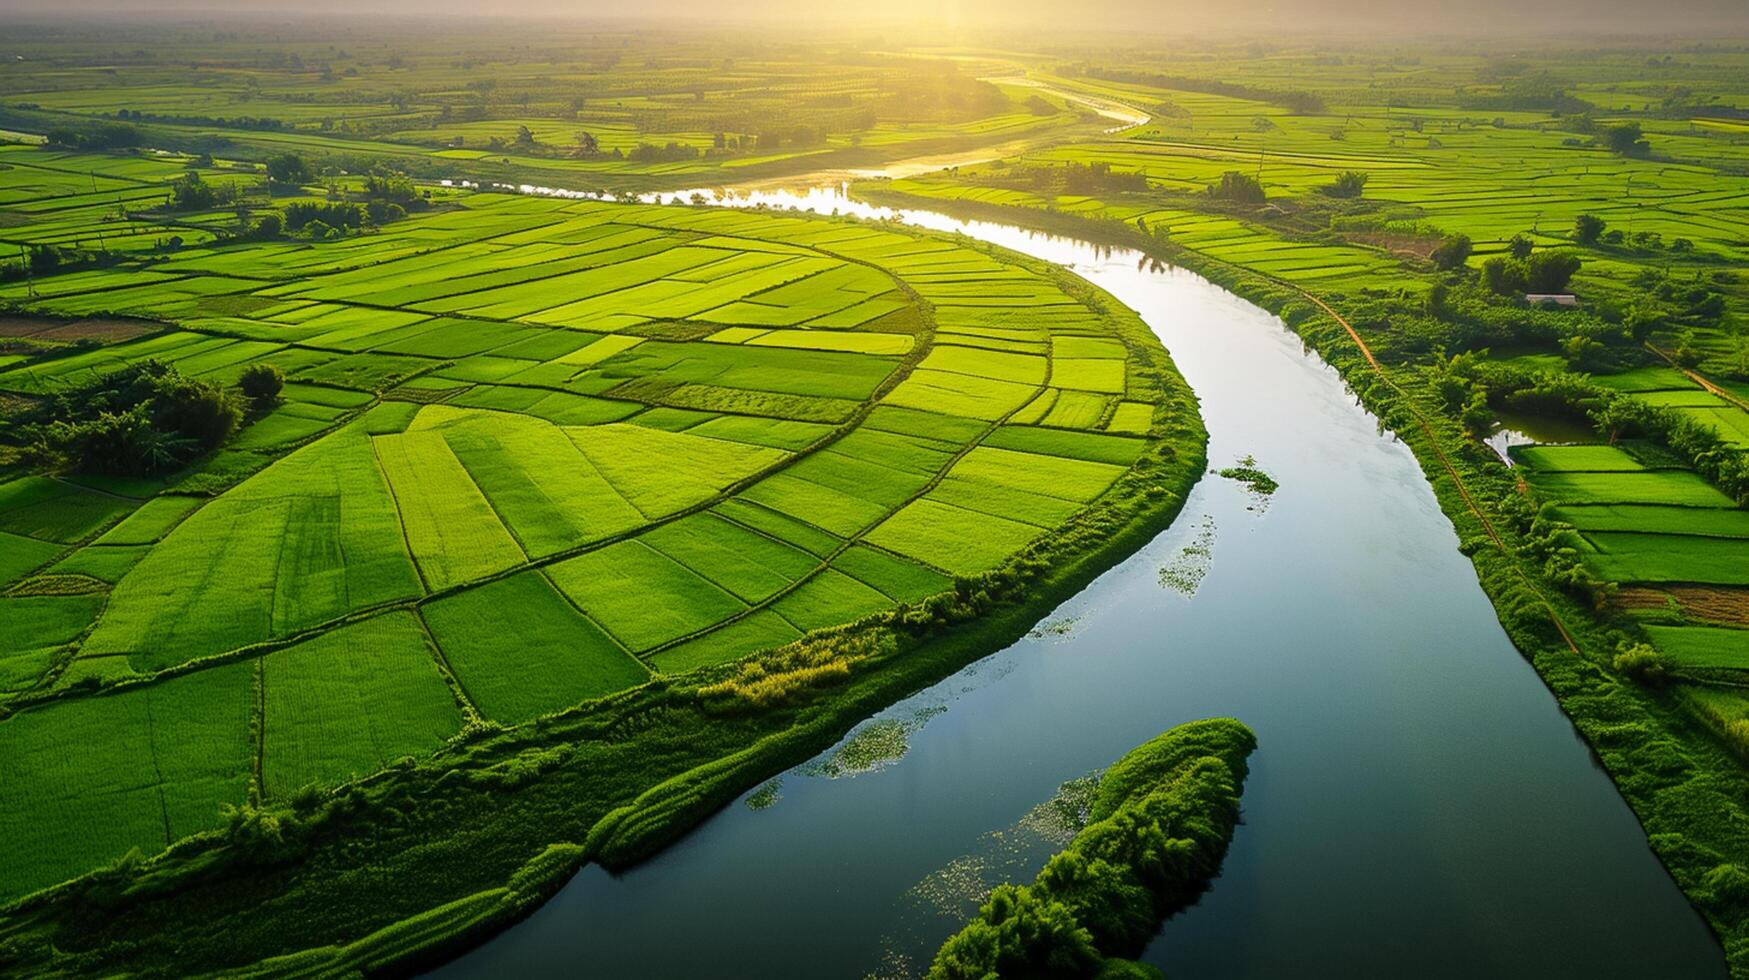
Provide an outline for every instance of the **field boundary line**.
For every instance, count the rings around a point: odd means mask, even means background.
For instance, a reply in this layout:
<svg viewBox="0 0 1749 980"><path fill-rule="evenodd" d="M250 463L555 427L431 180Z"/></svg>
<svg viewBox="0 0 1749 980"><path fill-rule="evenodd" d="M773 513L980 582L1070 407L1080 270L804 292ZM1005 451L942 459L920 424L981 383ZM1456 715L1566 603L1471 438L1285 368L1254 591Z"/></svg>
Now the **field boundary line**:
<svg viewBox="0 0 1749 980"><path fill-rule="evenodd" d="M1664 360L1672 367L1680 371L1704 390L1744 411L1749 413L1749 403L1743 400L1733 393L1722 388L1699 372L1678 364L1673 356L1668 352L1647 340L1645 346Z"/></svg>

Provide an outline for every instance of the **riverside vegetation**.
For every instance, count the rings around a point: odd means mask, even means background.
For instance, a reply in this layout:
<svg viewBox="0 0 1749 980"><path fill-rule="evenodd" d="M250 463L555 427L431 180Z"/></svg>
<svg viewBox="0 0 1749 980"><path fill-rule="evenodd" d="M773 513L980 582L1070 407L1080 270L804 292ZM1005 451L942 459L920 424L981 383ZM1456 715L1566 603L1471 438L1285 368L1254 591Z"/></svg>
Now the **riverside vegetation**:
<svg viewBox="0 0 1749 980"><path fill-rule="evenodd" d="M1191 269L1282 316L1416 453L1509 631L1599 754L1647 829L1653 847L1723 940L1734 974L1749 973L1749 838L1744 837L1749 702L1740 691L1749 660L1749 542L1741 516L1749 494L1749 299L1744 227L1743 53L1723 47L1673 54L1625 45L1600 51L1539 50L1512 57L1371 50L1233 49L1190 70L1162 51L1099 61L1070 57L1037 73L1061 85L1152 108L1150 121L1119 133L938 174L858 184L861 197L1034 226L1130 247Z"/></svg>
<svg viewBox="0 0 1749 980"><path fill-rule="evenodd" d="M989 977L1160 977L1158 969L1129 960L1158 932L1160 920L1189 905L1214 879L1240 817L1240 796L1255 738L1245 726L1231 719L1214 719L1180 725L1132 750L1102 775L1078 832L1068 846L1049 860L1032 885L999 885L974 920L943 945L928 973L929 980L977 980Z"/></svg>

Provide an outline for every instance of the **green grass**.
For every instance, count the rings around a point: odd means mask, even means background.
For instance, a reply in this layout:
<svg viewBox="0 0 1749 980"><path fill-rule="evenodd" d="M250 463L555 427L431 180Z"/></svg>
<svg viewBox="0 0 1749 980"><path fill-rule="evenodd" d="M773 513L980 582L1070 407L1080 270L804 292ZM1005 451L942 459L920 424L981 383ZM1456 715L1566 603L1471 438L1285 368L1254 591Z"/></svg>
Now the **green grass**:
<svg viewBox="0 0 1749 980"><path fill-rule="evenodd" d="M44 541L0 529L0 584L9 584L52 559L64 550L64 546L54 542Z"/></svg>
<svg viewBox="0 0 1749 980"><path fill-rule="evenodd" d="M1734 508L1733 501L1696 474L1686 471L1609 472L1603 473L1555 471L1527 473L1527 480L1547 498L1558 503L1594 503L1617 504L1646 503L1678 506Z"/></svg>
<svg viewBox="0 0 1749 980"><path fill-rule="evenodd" d="M557 564L548 569L553 581L573 602L627 648L638 653L709 627L747 607L726 591L640 541L623 541Z"/></svg>
<svg viewBox="0 0 1749 980"><path fill-rule="evenodd" d="M655 669L664 673L679 673L729 662L759 651L780 647L798 638L801 633L780 615L770 610L761 610L705 635L664 649L648 658Z"/></svg>
<svg viewBox="0 0 1749 980"><path fill-rule="evenodd" d="M374 437L372 448L395 497L407 542L429 590L440 590L513 567L526 559L523 551L505 528L494 509L439 431L423 430Z"/></svg>
<svg viewBox="0 0 1749 980"><path fill-rule="evenodd" d="M1611 580L1622 582L1686 582L1749 586L1749 562L1744 562L1745 546L1741 539L1636 532L1587 532L1586 537L1601 553L1592 559Z"/></svg>
<svg viewBox="0 0 1749 980"><path fill-rule="evenodd" d="M402 756L427 754L462 727L462 716L435 663L422 629L412 613L392 613L340 628L261 658L263 718L262 776L267 794L285 796L308 784L331 785L371 773Z"/></svg>
<svg viewBox="0 0 1749 980"><path fill-rule="evenodd" d="M52 543L72 543L88 536L101 527L132 509L133 504L125 500L83 489L68 482L34 476L26 476L0 484L0 530Z"/></svg>
<svg viewBox="0 0 1749 980"><path fill-rule="evenodd" d="M801 632L852 621L887 608L893 603L887 595L835 569L828 568L822 571L774 603L771 608Z"/></svg>
<svg viewBox="0 0 1749 980"><path fill-rule="evenodd" d="M814 571L819 559L793 547L704 512L655 529L639 539L667 557L701 575L748 604L758 604Z"/></svg>
<svg viewBox="0 0 1749 980"><path fill-rule="evenodd" d="M24 712L0 724L0 752L8 761L8 792L0 797L0 828L15 850L0 875L0 895L14 896L61 880L99 863L120 858L133 847L152 855L177 838L221 825L220 807L244 802L253 762L248 723L253 703L254 664L244 663L215 668L114 695L68 701Z"/></svg>
<svg viewBox="0 0 1749 980"><path fill-rule="evenodd" d="M1009 554L1034 540L1040 532L1038 527L1001 517L984 514L925 498L909 504L870 532L867 541L957 575L970 575L993 568Z"/></svg>
<svg viewBox="0 0 1749 980"><path fill-rule="evenodd" d="M1592 445L1552 446L1528 446L1514 450L1514 456L1526 466L1538 471L1553 472L1579 471L1586 472L1638 472L1646 468L1624 451L1613 446Z"/></svg>
<svg viewBox="0 0 1749 980"><path fill-rule="evenodd" d="M1631 504L1604 504L1596 505L1574 504L1555 508L1555 516L1583 531L1637 531L1650 533L1687 534L1741 538L1749 538L1749 510L1702 508Z"/></svg>
<svg viewBox="0 0 1749 980"><path fill-rule="evenodd" d="M1655 645L1680 667L1749 669L1749 630L1702 627L1673 627L1652 625L1646 627Z"/></svg>
<svg viewBox="0 0 1749 980"><path fill-rule="evenodd" d="M98 595L72 595L68 596L27 596L0 598L0 691L15 691L33 684L47 669L56 651L82 633L96 617L102 606L102 597Z"/></svg>
<svg viewBox="0 0 1749 980"><path fill-rule="evenodd" d="M487 717L506 724L515 724L641 683L648 672L594 623L571 606L539 572L528 571L432 602L421 609L425 620L467 697Z"/></svg>

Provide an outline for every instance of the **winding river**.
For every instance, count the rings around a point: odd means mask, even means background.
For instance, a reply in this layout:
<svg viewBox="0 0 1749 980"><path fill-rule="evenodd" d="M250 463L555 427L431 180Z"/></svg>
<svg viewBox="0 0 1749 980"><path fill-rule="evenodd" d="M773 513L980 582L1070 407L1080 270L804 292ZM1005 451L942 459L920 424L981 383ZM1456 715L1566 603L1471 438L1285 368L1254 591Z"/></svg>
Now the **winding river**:
<svg viewBox="0 0 1749 980"><path fill-rule="evenodd" d="M1360 407L1336 374L1272 316L1187 272L1154 265L1136 253L935 214L867 208L832 187L723 200L879 215L969 235L1069 267L1136 309L1161 338L1201 399L1215 468L1249 455L1281 484L1269 499L1213 474L1201 481L1175 525L1054 612L1035 633L872 719L889 751L851 766L836 749L728 808L653 860L619 877L590 866L531 918L440 971L448 977L537 976L795 978L916 976L993 880L1028 880L1062 839L1042 801L1146 739L1180 722L1219 714L1240 717L1259 734L1241 825L1219 880L1197 907L1167 923L1144 957L1178 980L1189 978L1374 977L1675 978L1724 976L1719 947L1649 850L1640 827L1536 675L1507 639L1412 455Z"/></svg>

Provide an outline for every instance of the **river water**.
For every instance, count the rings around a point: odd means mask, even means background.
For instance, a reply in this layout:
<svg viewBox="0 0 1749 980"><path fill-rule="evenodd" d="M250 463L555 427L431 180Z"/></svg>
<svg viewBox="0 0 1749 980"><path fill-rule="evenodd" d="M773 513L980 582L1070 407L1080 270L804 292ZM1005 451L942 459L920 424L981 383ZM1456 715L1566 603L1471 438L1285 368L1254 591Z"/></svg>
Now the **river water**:
<svg viewBox="0 0 1749 980"><path fill-rule="evenodd" d="M876 716L909 745L901 756L852 775L828 754L767 787L751 805L738 801L651 861L619 877L590 866L532 917L439 972L451 977L532 976L802 978L917 976L994 880L1030 880L1063 835L1037 808L1064 783L1107 765L1139 742L1186 720L1230 714L1258 733L1240 826L1220 877L1199 905L1167 923L1144 957L1178 980L1190 978L1374 977L1679 978L1724 976L1719 947L1647 847L1642 830L1534 672L1508 641L1414 459L1276 318L1185 271L1156 266L1139 255L994 224L860 206L832 187L803 193L759 195L766 204L878 214L966 234L1069 267L1136 309L1163 341L1201 400L1214 468L1251 456L1281 484L1270 499L1213 474L1201 481L1175 525L1058 609L1031 636Z"/></svg>

